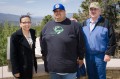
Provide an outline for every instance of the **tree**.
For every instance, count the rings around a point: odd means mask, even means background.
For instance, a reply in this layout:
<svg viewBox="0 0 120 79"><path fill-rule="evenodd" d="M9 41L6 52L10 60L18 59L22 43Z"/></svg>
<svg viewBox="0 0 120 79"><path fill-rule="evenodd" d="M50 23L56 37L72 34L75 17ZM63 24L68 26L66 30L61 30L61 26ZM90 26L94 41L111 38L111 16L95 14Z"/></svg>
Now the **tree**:
<svg viewBox="0 0 120 79"><path fill-rule="evenodd" d="M117 4L119 0L85 0L85 2L84 0L80 6L82 9L82 11L80 11L80 8L78 12L79 17L79 21L83 22L83 21L89 17L89 13L88 15L89 11L88 13L89 9L89 7L88 9L90 2L97 1L99 2L102 8L102 15L110 20L111 24L112 23L115 27L118 20L117 17L120 16L120 15L117 11L116 8L116 4ZM119 4L120 6L120 1Z"/></svg>
<svg viewBox="0 0 120 79"><path fill-rule="evenodd" d="M42 29L48 21L54 20L53 19L51 15L49 15L45 16L42 20L42 21L39 26L33 27L32 28L36 30L37 37L38 36L40 36L40 33Z"/></svg>
<svg viewBox="0 0 120 79"><path fill-rule="evenodd" d="M119 18L118 18L120 15L119 16L119 11L117 11L117 4L119 7L118 7L120 11L120 5L118 2L120 0L114 0L110 1L108 0L104 0L105 3L107 3L107 5L104 4L104 14L103 14L108 20L109 18L109 20L115 28L118 28L117 21L119 21Z"/></svg>
<svg viewBox="0 0 120 79"><path fill-rule="evenodd" d="M82 22L87 18L89 17L89 8L88 7L90 2L88 1L90 0L85 0L85 2L84 0L80 6L82 8L82 12L79 8L78 13L79 17L79 21Z"/></svg>
<svg viewBox="0 0 120 79"><path fill-rule="evenodd" d="M74 18L78 21L80 21L80 18L78 14L76 13L73 14L73 18Z"/></svg>
<svg viewBox="0 0 120 79"><path fill-rule="evenodd" d="M42 28L48 21L54 20L53 19L51 15L50 15L45 16L42 20L41 25Z"/></svg>
<svg viewBox="0 0 120 79"><path fill-rule="evenodd" d="M8 64L7 63L7 56L6 58L7 54L6 56L7 49L6 51L7 47L7 37L8 37L14 32L18 29L18 27L13 25L14 24L10 24L7 22L5 22L3 26L0 26L1 29L2 27L2 30L0 30L0 66Z"/></svg>

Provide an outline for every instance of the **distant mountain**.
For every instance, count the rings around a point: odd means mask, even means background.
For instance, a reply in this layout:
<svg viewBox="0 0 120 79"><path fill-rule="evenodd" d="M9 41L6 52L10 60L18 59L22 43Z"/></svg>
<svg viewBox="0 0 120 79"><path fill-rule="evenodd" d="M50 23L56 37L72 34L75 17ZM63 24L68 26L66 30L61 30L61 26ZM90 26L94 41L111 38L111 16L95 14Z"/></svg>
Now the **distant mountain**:
<svg viewBox="0 0 120 79"><path fill-rule="evenodd" d="M43 18L44 17L33 17L31 18L32 20L32 24L35 25L39 25Z"/></svg>
<svg viewBox="0 0 120 79"><path fill-rule="evenodd" d="M0 23L2 23L2 24L7 21L9 23L11 23L15 25L19 26L19 20L20 16L18 15L10 14L0 13ZM32 25L39 25L42 20L44 17L32 17ZM69 18L71 18L73 15L73 13L68 13L65 15Z"/></svg>
<svg viewBox="0 0 120 79"><path fill-rule="evenodd" d="M13 24L18 26L19 24L19 20L20 16L18 15L10 14L0 13L0 23L3 23L7 21L9 23L13 23ZM44 17L32 17L32 24L34 25L38 25L42 19Z"/></svg>
<svg viewBox="0 0 120 79"><path fill-rule="evenodd" d="M7 21L7 22L12 23L16 25L18 25L19 21L19 16L17 15L8 14L0 13L0 23L3 23Z"/></svg>
<svg viewBox="0 0 120 79"><path fill-rule="evenodd" d="M10 14L8 14L0 13L0 20L5 21L19 21L19 17L21 16Z"/></svg>

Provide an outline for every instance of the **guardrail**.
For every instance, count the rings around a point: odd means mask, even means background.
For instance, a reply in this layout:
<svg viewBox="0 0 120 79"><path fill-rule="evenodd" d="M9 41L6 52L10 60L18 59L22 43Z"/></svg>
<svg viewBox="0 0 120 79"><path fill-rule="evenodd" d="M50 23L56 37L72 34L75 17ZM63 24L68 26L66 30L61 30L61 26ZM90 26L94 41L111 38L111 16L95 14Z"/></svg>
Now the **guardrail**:
<svg viewBox="0 0 120 79"><path fill-rule="evenodd" d="M107 63L107 68L106 73L107 71L106 76L107 74L107 79L120 79L120 59L111 59L111 61ZM7 54L8 66L6 66L0 67L0 79L14 79L14 76L13 78L11 71L10 73L11 69L10 56L10 37L6 38L8 39L7 43L8 41L7 48ZM43 61L39 62L38 63L38 73L36 74L34 74L34 78L32 79L49 79L49 77L48 73L46 73L44 72L44 68ZM40 43L39 42L39 38L37 38L36 41L36 56L39 60L41 57L40 50L41 50L39 45ZM87 77L82 77L79 79L87 79Z"/></svg>

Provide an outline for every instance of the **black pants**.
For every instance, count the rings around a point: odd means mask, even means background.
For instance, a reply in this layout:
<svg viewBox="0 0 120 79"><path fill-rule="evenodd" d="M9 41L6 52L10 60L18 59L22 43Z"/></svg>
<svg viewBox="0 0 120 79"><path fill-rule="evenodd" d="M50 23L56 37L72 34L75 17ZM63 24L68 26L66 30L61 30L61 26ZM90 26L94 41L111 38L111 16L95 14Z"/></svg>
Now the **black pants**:
<svg viewBox="0 0 120 79"><path fill-rule="evenodd" d="M47 58L45 56L44 60L44 64L45 72L47 72L48 74L49 70L48 72L47 62Z"/></svg>

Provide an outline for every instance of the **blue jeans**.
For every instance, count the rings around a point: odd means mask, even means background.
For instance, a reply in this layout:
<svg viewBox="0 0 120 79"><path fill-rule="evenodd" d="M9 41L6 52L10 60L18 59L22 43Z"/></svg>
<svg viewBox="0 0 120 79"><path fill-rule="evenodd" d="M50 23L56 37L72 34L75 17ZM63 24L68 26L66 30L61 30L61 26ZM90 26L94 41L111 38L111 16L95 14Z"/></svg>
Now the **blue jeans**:
<svg viewBox="0 0 120 79"><path fill-rule="evenodd" d="M86 52L86 58L85 56L86 60L86 65L88 77L88 79L106 79L106 61L105 63L104 58L105 54L87 54Z"/></svg>
<svg viewBox="0 0 120 79"><path fill-rule="evenodd" d="M76 79L76 73L69 73L65 75L61 75L53 72L50 72L50 78L53 79Z"/></svg>

